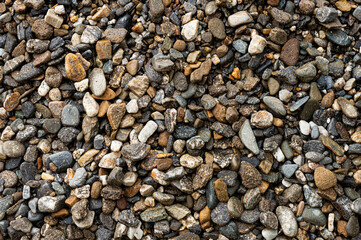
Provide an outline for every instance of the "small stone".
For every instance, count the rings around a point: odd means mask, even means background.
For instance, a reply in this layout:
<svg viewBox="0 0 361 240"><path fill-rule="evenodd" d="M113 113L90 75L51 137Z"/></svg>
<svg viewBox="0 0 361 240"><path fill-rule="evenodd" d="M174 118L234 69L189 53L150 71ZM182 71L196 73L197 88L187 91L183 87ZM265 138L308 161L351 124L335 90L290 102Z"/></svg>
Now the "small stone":
<svg viewBox="0 0 361 240"><path fill-rule="evenodd" d="M188 208L181 204L176 204L169 206L165 206L165 210L166 209L168 214L172 217L178 220L182 219L191 213L191 212Z"/></svg>
<svg viewBox="0 0 361 240"><path fill-rule="evenodd" d="M112 129L117 129L119 126L124 115L126 111L126 105L123 103L114 103L109 106L107 112L107 116Z"/></svg>
<svg viewBox="0 0 361 240"><path fill-rule="evenodd" d="M38 210L41 212L48 212L53 213L58 211L62 208L63 208L65 203L65 199L66 199L64 195L60 195L60 196L53 197L47 196L41 197L38 201Z"/></svg>
<svg viewBox="0 0 361 240"><path fill-rule="evenodd" d="M248 49L248 53L252 55L254 55L261 54L266 46L267 42L266 39L258 35L254 35L249 45Z"/></svg>
<svg viewBox="0 0 361 240"><path fill-rule="evenodd" d="M322 22L320 23L325 23L332 22L337 18L338 14L336 9L330 7L322 6L316 10L316 15L315 15L318 21Z"/></svg>
<svg viewBox="0 0 361 240"><path fill-rule="evenodd" d="M65 70L68 78L74 81L79 81L83 80L86 76L86 73L80 61L76 55L71 53L70 53L66 55L65 60Z"/></svg>
<svg viewBox="0 0 361 240"><path fill-rule="evenodd" d="M139 97L141 97L145 94L147 90L149 85L149 81L148 77L144 76L138 76L129 81L128 86L128 87L133 93Z"/></svg>
<svg viewBox="0 0 361 240"><path fill-rule="evenodd" d="M321 136L321 140L324 146L325 146L338 156L342 156L344 155L344 151L342 147L340 146L334 141L330 138L325 136Z"/></svg>
<svg viewBox="0 0 361 240"><path fill-rule="evenodd" d="M184 25L183 26L181 33L182 37L187 41L194 41L196 38L198 34L199 21L197 20L193 20L188 23ZM160 0L156 0L158 1Z"/></svg>
<svg viewBox="0 0 361 240"><path fill-rule="evenodd" d="M344 31L338 29L336 30L328 30L326 33L326 35L329 40L335 44L342 46L349 46L351 43L351 41L349 37Z"/></svg>
<svg viewBox="0 0 361 240"><path fill-rule="evenodd" d="M350 101L343 97L339 97L337 100L337 102L340 106L342 111L348 118L353 118L351 119L357 118L358 114L358 111L356 107L352 105Z"/></svg>
<svg viewBox="0 0 361 240"><path fill-rule="evenodd" d="M5 141L3 145L3 149L4 153L7 157L14 158L16 158L24 156L25 152L25 146L21 143L17 141L13 141L14 140L10 141Z"/></svg>
<svg viewBox="0 0 361 240"><path fill-rule="evenodd" d="M118 29L112 28L107 28L104 32L105 37L113 43L120 43L124 40L126 36L128 31L126 29L122 28L116 28ZM97 37L98 35L98 30L97 32Z"/></svg>
<svg viewBox="0 0 361 240"><path fill-rule="evenodd" d="M149 5L150 11L153 17L157 18L161 16L163 14L164 10L164 6L162 0L150 0L149 3Z"/></svg>
<svg viewBox="0 0 361 240"><path fill-rule="evenodd" d="M269 35L271 40L272 41L278 44L285 44L287 41L287 33L282 29L277 27L272 29L271 30Z"/></svg>
<svg viewBox="0 0 361 240"><path fill-rule="evenodd" d="M318 226L322 226L326 225L327 221L325 216L320 209L316 208L311 208L307 207L303 210L302 217L305 221Z"/></svg>
<svg viewBox="0 0 361 240"><path fill-rule="evenodd" d="M286 65L291 66L295 66L297 63L299 56L299 52L300 44L297 38L292 38L288 40L282 48L280 58Z"/></svg>
<svg viewBox="0 0 361 240"><path fill-rule="evenodd" d="M54 9L49 9L44 19L46 22L55 28L60 28L63 22L63 18L60 16L59 16L56 14Z"/></svg>
<svg viewBox="0 0 361 240"><path fill-rule="evenodd" d="M246 11L241 11L236 13L235 13L229 16L228 18L228 22L231 27L236 27L242 24L245 24L253 22L253 19L251 15Z"/></svg>
<svg viewBox="0 0 361 240"><path fill-rule="evenodd" d="M198 156L194 156L187 154L183 155L182 155L180 159L180 164L184 167L188 168L193 169L197 167L203 163L203 159L202 158Z"/></svg>
<svg viewBox="0 0 361 240"><path fill-rule="evenodd" d="M279 8L272 7L270 11L271 15L275 21L281 24L289 24L292 20L292 15L284 11L277 9Z"/></svg>
<svg viewBox="0 0 361 240"><path fill-rule="evenodd" d="M227 224L231 219L231 218L227 209L227 204L225 203L219 203L216 208L212 210L211 215L212 222L220 226L223 226Z"/></svg>
<svg viewBox="0 0 361 240"><path fill-rule="evenodd" d="M154 121L151 120L147 122L147 123L141 131L138 136L139 141L142 142L146 142L151 135L157 130L158 126Z"/></svg>
<svg viewBox="0 0 361 240"><path fill-rule="evenodd" d="M214 189L216 193L218 200L222 202L227 202L229 198L227 190L227 186L225 182L221 179L218 179L214 182L213 183Z"/></svg>
<svg viewBox="0 0 361 240"><path fill-rule="evenodd" d="M294 237L297 235L298 229L298 225L295 217L291 209L287 207L283 206L278 206L276 209L276 213L282 229L284 234L289 237Z"/></svg>
<svg viewBox="0 0 361 240"><path fill-rule="evenodd" d="M277 229L278 227L278 220L276 214L272 213L274 212L266 211L268 212L262 212L260 215L260 221L266 228Z"/></svg>
<svg viewBox="0 0 361 240"><path fill-rule="evenodd" d="M253 114L252 113L251 119L251 123L252 125L257 127L258 128L266 128L271 126L273 122L273 115L270 113L264 110L257 112Z"/></svg>
<svg viewBox="0 0 361 240"><path fill-rule="evenodd" d="M92 117L96 117L99 112L99 105L90 94L90 93L86 92L83 98L83 104L85 111L87 115L87 116Z"/></svg>
<svg viewBox="0 0 361 240"><path fill-rule="evenodd" d="M100 38L102 34L102 32L99 27L87 25L81 36L81 39L80 39L82 43L86 43L93 44L97 42ZM106 34L109 29L106 29L108 30L104 32L104 34L106 37L108 39L113 42L112 39L109 39L107 34ZM121 36L115 36L118 38ZM118 31L115 32L118 33Z"/></svg>
<svg viewBox="0 0 361 240"><path fill-rule="evenodd" d="M317 69L316 68L313 64L309 63L302 65L301 67L297 69L295 73L297 77L298 78L302 81L304 82L308 82L312 80L313 80L317 73Z"/></svg>
<svg viewBox="0 0 361 240"><path fill-rule="evenodd" d="M89 75L89 85L90 89L94 95L98 97L103 95L105 93L106 89L106 85L107 83L104 74L103 70L99 68L94 68Z"/></svg>
<svg viewBox="0 0 361 240"><path fill-rule="evenodd" d="M256 139L252 130L249 120L247 119L243 124L240 129L239 132L239 136L242 142L245 146L246 147L255 154L257 154L259 153L259 149L257 144Z"/></svg>
<svg viewBox="0 0 361 240"><path fill-rule="evenodd" d="M325 190L330 188L336 185L337 184L337 180L335 174L331 171L323 167L317 167L314 174L315 183L318 188L322 190Z"/></svg>
<svg viewBox="0 0 361 240"><path fill-rule="evenodd" d="M140 217L143 221L148 222L157 222L166 219L168 215L167 214L165 208L161 206L157 206L159 207L149 208L145 210L145 211L140 214Z"/></svg>
<svg viewBox="0 0 361 240"><path fill-rule="evenodd" d="M263 99L263 101L269 109L273 112L278 115L284 116L286 115L286 111L282 102L278 99L274 97L269 96L265 96Z"/></svg>
<svg viewBox="0 0 361 240"><path fill-rule="evenodd" d="M208 27L210 31L214 37L220 40L222 40L226 37L225 28L223 23L221 19L217 18L211 18L208 23Z"/></svg>
<svg viewBox="0 0 361 240"><path fill-rule="evenodd" d="M242 181L242 184L247 188L253 188L257 187L261 184L262 180L261 174L259 172L253 165L246 161L242 161L241 164L239 173L241 177Z"/></svg>

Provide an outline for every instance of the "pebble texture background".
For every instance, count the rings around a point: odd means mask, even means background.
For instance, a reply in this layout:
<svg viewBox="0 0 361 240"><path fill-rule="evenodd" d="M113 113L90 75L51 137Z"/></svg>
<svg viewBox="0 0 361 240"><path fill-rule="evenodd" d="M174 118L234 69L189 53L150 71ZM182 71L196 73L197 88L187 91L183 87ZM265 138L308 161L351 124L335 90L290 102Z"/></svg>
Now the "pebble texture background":
<svg viewBox="0 0 361 240"><path fill-rule="evenodd" d="M63 0L2 0L0 7L0 239L29 240L71 240L80 239L117 240L121 239L154 240L159 239L182 240L254 240L259 239L336 240L349 239L360 240L361 188L361 40L360 36L361 0Z"/></svg>

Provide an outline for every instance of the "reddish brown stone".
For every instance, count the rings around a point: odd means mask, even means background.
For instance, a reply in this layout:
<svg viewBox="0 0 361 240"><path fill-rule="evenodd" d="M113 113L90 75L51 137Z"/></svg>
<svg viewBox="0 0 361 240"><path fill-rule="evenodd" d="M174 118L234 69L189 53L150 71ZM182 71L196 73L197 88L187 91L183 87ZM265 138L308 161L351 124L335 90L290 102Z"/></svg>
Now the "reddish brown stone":
<svg viewBox="0 0 361 240"><path fill-rule="evenodd" d="M291 66L295 66L296 65L298 60L300 44L298 40L299 39L293 38L289 40L288 40L282 48L280 59L287 65Z"/></svg>

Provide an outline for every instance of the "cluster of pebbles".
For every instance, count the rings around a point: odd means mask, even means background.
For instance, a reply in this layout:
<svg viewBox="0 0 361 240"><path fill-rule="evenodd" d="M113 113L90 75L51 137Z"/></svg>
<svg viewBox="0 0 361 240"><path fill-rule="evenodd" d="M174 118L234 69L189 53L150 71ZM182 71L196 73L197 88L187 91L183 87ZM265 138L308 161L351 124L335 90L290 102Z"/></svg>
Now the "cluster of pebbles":
<svg viewBox="0 0 361 240"><path fill-rule="evenodd" d="M5 0L0 3L0 160L0 239L36 240L87 239L188 240L211 239L215 240L294 239L302 240L325 239L360 239L361 191L361 32L361 0L140 0Z"/></svg>

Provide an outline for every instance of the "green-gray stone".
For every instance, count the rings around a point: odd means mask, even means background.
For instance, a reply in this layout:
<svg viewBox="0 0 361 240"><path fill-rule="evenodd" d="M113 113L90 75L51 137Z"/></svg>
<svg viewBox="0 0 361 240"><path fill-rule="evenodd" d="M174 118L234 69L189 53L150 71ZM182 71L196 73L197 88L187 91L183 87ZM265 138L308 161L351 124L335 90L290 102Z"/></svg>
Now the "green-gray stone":
<svg viewBox="0 0 361 240"><path fill-rule="evenodd" d="M322 226L326 225L327 221L326 217L319 208L314 208L306 207L303 212L302 215L302 217L305 221L318 226Z"/></svg>
<svg viewBox="0 0 361 240"><path fill-rule="evenodd" d="M168 215L167 214L165 208L161 206L157 206L157 207L150 208L145 210L145 211L140 214L141 219L146 222L157 222L166 219Z"/></svg>
<svg viewBox="0 0 361 240"><path fill-rule="evenodd" d="M301 120L305 120L307 121L311 119L313 115L314 112L318 109L319 109L320 105L319 101L312 99L310 99L304 106L302 112L301 110L300 118Z"/></svg>

